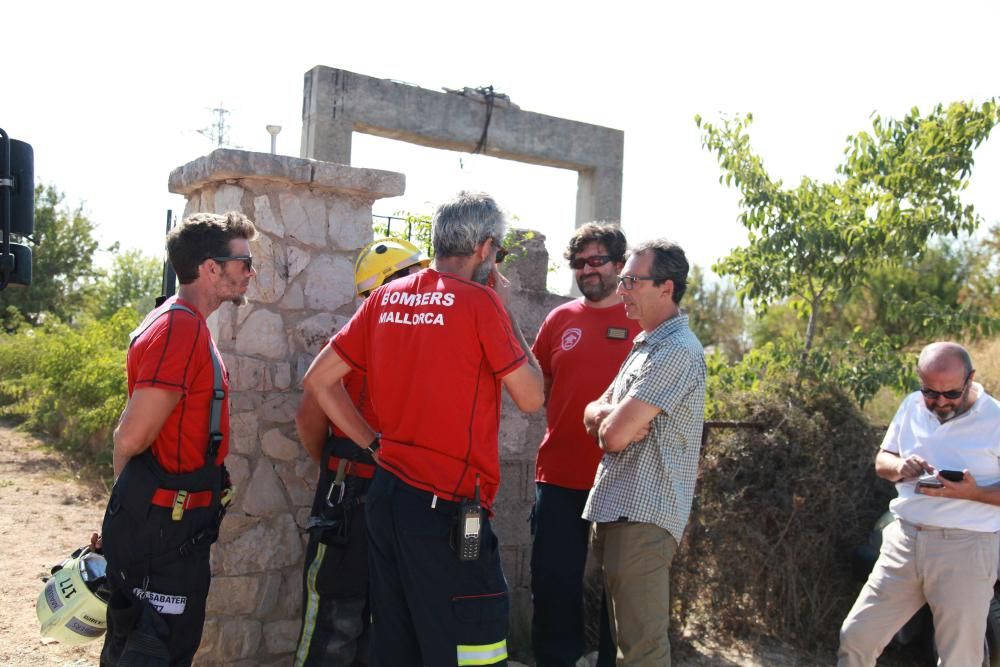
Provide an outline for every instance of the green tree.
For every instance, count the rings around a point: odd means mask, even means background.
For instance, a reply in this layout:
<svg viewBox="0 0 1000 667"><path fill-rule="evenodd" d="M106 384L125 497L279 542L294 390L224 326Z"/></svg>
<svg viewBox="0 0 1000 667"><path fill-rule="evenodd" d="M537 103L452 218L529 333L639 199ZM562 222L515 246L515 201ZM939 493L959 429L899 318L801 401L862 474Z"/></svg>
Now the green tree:
<svg viewBox="0 0 1000 667"><path fill-rule="evenodd" d="M740 220L748 231L749 245L735 250L713 267L717 273L734 277L740 299L749 301L760 315L773 304L788 303L806 324L795 340L783 340L783 353L796 355L800 375L806 371L845 383L861 401L869 397L883 384L906 385L912 373L899 352L921 341L962 332L970 336L992 332L997 322L979 309L944 300L941 294L924 294L913 302L891 291L882 295L897 321L908 323L893 330L878 326L867 329L855 325L844 339L825 338L822 348L814 349L819 329L856 290L872 285L878 271L894 271L910 258L923 256L931 239L974 232L981 219L959 198L973 167L973 150L986 140L1000 118L997 105L992 99L977 107L969 102L935 106L925 117L915 108L899 121L874 116L871 130L849 137L837 178L828 184L805 177L793 188L769 176L760 157L752 151L747 130L753 117L726 119L718 126L696 120L703 133L703 145L716 154L723 173L719 181L737 187L742 195Z"/></svg>
<svg viewBox="0 0 1000 667"><path fill-rule="evenodd" d="M144 255L141 251L133 249L115 255L111 269L97 284L95 299L95 314L101 318L108 318L122 308L133 308L140 316L153 309L155 297L161 293L163 262L155 258Z"/></svg>
<svg viewBox="0 0 1000 667"><path fill-rule="evenodd" d="M82 205L73 210L64 205L64 196L53 186L40 185L35 188L35 223L32 284L25 287L12 286L0 292L0 312L12 306L28 321L37 324L47 313L66 320L83 311L94 289L94 280L99 274L93 263L93 256L99 245L93 236L94 224L83 214Z"/></svg>
<svg viewBox="0 0 1000 667"><path fill-rule="evenodd" d="M745 312L740 304L733 286L727 281L708 279L700 266L694 265L690 272L684 306L688 314L691 328L702 344L707 347L712 346L724 353L730 361L739 360L747 350L747 343L744 324Z"/></svg>

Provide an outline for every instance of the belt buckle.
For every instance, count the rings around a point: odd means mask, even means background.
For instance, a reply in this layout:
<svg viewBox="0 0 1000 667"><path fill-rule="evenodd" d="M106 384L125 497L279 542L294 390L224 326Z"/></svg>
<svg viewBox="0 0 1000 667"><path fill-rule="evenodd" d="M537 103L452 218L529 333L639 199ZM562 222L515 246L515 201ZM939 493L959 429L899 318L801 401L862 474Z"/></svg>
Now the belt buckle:
<svg viewBox="0 0 1000 667"><path fill-rule="evenodd" d="M178 490L176 493L172 509L172 521L180 521L183 516L188 493L186 490Z"/></svg>

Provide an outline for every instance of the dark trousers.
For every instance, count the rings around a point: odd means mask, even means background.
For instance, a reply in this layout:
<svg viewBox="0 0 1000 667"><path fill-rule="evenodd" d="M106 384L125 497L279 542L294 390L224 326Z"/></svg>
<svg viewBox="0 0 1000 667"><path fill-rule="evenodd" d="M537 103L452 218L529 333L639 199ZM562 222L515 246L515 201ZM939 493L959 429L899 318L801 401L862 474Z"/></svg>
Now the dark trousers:
<svg viewBox="0 0 1000 667"><path fill-rule="evenodd" d="M172 521L170 509L150 507L146 517L140 520L124 508L115 506L116 498L113 493L102 529L104 555L108 563L108 581L111 592L107 618L108 628L101 657L101 665L107 667L144 660L141 664L183 667L191 665L201 640L211 576L208 545L201 546L188 555L164 558L197 531L200 523L206 526L215 522L208 509L188 510L182 521Z"/></svg>
<svg viewBox="0 0 1000 667"><path fill-rule="evenodd" d="M591 523L581 518L589 491L572 489L544 483L536 483L536 502L532 514L531 590L533 603L532 634L533 650L538 667L574 667L585 650L584 634L583 583ZM614 667L616 649L611 636L605 597L602 593L598 667Z"/></svg>
<svg viewBox="0 0 1000 667"><path fill-rule="evenodd" d="M482 526L482 545L480 559L473 561L460 561L453 545L458 516L456 503L438 500L432 508L432 495L409 486L381 467L376 473L365 500L369 532L370 593L373 617L371 663L374 667L448 667L468 665L505 665L509 607L507 588L501 567L498 543L484 512Z"/></svg>
<svg viewBox="0 0 1000 667"><path fill-rule="evenodd" d="M345 481L351 491L346 495L347 506L326 504L331 479L326 479L318 487L312 516L330 522L329 526L311 528L303 576L303 595L302 625L294 663L295 667L348 667L368 664L368 640L370 632L370 612L368 601L367 531L364 507L359 501L366 491L370 481L350 476Z"/></svg>

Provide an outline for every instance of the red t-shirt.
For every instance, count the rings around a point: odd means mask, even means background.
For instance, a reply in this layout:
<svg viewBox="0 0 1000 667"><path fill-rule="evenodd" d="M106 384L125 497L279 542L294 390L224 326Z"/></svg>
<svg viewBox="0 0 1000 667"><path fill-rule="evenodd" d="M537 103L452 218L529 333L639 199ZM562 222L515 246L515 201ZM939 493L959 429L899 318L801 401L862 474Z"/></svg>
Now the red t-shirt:
<svg viewBox="0 0 1000 667"><path fill-rule="evenodd" d="M480 475L482 505L491 507L499 482L498 435L501 392L500 379L522 365L527 359L513 332L507 313L493 290L452 274L426 269L416 274L393 281L373 292L349 323L331 339L331 346L353 369L366 373L373 406L382 428L380 464L409 484L449 500L473 497L476 474Z"/></svg>
<svg viewBox="0 0 1000 667"><path fill-rule="evenodd" d="M210 411L214 385L214 376L209 347L216 348L205 319L192 304L174 296L147 316L144 325L169 307L174 301L192 310L195 315L182 310L174 310L160 316L132 343L127 356L128 389L130 397L136 389L153 388L182 392L182 397L167 419L152 445L152 453L162 467L169 473L193 472L202 466L209 441ZM222 463L229 448L229 388L228 375L223 364L223 384L226 396L222 403L220 428L223 438L216 461Z"/></svg>
<svg viewBox="0 0 1000 667"><path fill-rule="evenodd" d="M597 467L603 453L595 439L587 434L583 424L583 413L587 404L599 398L611 383L632 346L632 341L641 328L637 320L627 319L623 304L598 309L586 306L581 298L555 308L545 319L533 345L533 351L550 386L546 407L547 429L536 458L536 481L584 491L592 487Z"/></svg>
<svg viewBox="0 0 1000 667"><path fill-rule="evenodd" d="M343 379L344 386L353 403L367 423L377 432L379 431L379 423L374 411L367 386L367 378L365 374L355 371L350 371ZM345 434L330 421L330 426L334 436L346 438Z"/></svg>

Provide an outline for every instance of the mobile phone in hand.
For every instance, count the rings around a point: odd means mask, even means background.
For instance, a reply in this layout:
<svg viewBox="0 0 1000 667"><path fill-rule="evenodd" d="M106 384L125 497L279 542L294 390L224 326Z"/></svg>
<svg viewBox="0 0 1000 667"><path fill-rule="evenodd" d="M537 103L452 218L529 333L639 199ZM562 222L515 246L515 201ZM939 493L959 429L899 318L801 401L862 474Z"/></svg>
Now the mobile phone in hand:
<svg viewBox="0 0 1000 667"><path fill-rule="evenodd" d="M942 482L938 479L936 475L928 473L917 479L917 486L921 488L943 488ZM964 480L964 474L962 471L950 470L941 470L937 472L941 477L950 481L957 482Z"/></svg>

